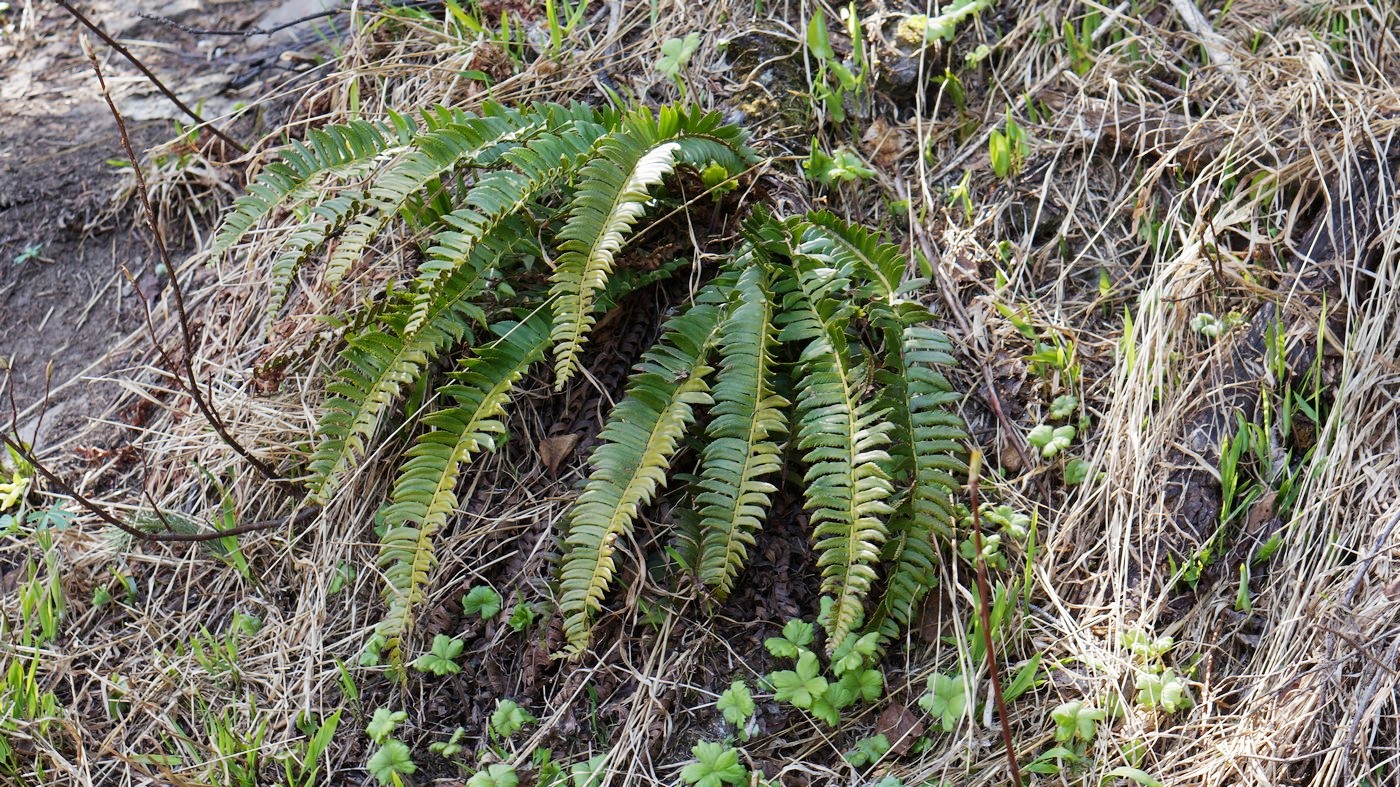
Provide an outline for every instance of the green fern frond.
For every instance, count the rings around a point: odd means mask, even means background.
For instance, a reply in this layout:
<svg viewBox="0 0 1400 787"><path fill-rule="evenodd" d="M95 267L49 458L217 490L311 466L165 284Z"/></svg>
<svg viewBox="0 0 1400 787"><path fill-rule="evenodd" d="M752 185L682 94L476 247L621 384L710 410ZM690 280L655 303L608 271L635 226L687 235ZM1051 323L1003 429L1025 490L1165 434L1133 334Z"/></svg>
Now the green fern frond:
<svg viewBox="0 0 1400 787"><path fill-rule="evenodd" d="M407 308L390 309L384 326L371 326L350 340L340 355L343 366L326 389L331 394L316 432L317 444L309 465L312 476L311 496L315 501L326 502L344 474L365 452L365 442L377 431L381 417L406 384L416 381L426 364L469 333L471 321L479 321L485 315L472 298L482 291L487 276L501 257L534 242L517 219L504 223L475 248L469 263L445 278L417 329L407 330Z"/></svg>
<svg viewBox="0 0 1400 787"><path fill-rule="evenodd" d="M693 406L711 403L706 378L712 369L706 363L713 347L723 312L718 307L700 303L670 322L661 341L646 356L630 382L626 397L618 404L600 435L602 443L589 459L594 471L568 518L561 571L560 604L569 651L576 652L588 647L592 618L599 608L613 576L616 541L630 533L634 519L667 478L667 469L684 432L694 419Z"/></svg>
<svg viewBox="0 0 1400 787"><path fill-rule="evenodd" d="M863 601L876 577L876 568L887 533L883 518L889 514L893 488L883 466L890 459L885 449L892 426L870 401L862 399L860 388L867 372L849 345L845 332L852 308L848 299L828 297L842 272L822 265L820 259L794 258L789 292L785 292L782 341L801 344L797 402L798 446L809 469L804 478L806 507L810 513L824 591L834 599L827 625L829 650L836 648L864 619Z"/></svg>
<svg viewBox="0 0 1400 787"><path fill-rule="evenodd" d="M776 341L769 277L750 249L735 258L734 266L742 270L735 292L738 303L722 328L720 342L722 365L712 392L715 401L707 431L707 441L701 460L700 492L695 501L700 513L700 549L696 565L700 580L714 589L719 600L727 598L765 517L775 485L765 479L781 469L781 438L786 434L788 402L773 391L775 368L772 352Z"/></svg>
<svg viewBox="0 0 1400 787"><path fill-rule="evenodd" d="M397 664L401 638L412 628L414 613L425 596L429 572L435 564L433 539L458 505L455 490L462 465L475 453L495 450L506 429L501 420L513 388L531 364L543 357L549 341L549 318L542 314L501 329L503 337L481 348L476 357L465 362L461 371L453 374L451 383L439 389L439 397L451 405L423 418L429 430L418 437L393 488L391 502L384 512L386 526L378 561L385 580L386 613L376 631L384 637L391 659Z"/></svg>
<svg viewBox="0 0 1400 787"><path fill-rule="evenodd" d="M646 108L623 116L620 127L602 139L578 175L580 186L569 211L569 220L559 234L561 252L552 278L556 317L554 330L556 390L562 390L576 369L578 357L594 322L592 302L612 272L614 259L651 198L650 191L667 176L678 162L702 167L716 161L735 175L743 170L753 155L743 146L743 133L722 124L716 115L666 108L656 115Z"/></svg>
<svg viewBox="0 0 1400 787"><path fill-rule="evenodd" d="M966 437L961 420L952 408L959 398L941 370L954 364L950 342L940 331L921 324L900 328L892 318L884 321L888 340L900 348L891 367L879 376L892 420L902 437L891 447L897 483L909 493L891 519L891 538L886 547L886 560L891 562L884 597L872 616L868 629L879 632L882 642L889 642L908 626L926 593L935 585L936 543L950 544L954 513L953 495L967 469L960 455L959 441Z"/></svg>
<svg viewBox="0 0 1400 787"><path fill-rule="evenodd" d="M357 190L349 190L324 202L312 209L307 221L286 241L270 267L269 293L264 322L269 328L284 304L297 268L320 244L329 235L339 230L359 207L364 195Z"/></svg>
<svg viewBox="0 0 1400 787"><path fill-rule="evenodd" d="M462 207L442 218L449 227L436 234L429 252L429 258L420 268L415 282L414 309L408 323L410 331L420 324L430 303L435 299L440 281L470 258L477 243L503 221L520 213L538 196L554 188L561 179L570 175L575 164L606 130L592 121L576 121L554 132L543 134L523 145L509 149L501 155L500 160L516 168L492 171L480 176L464 198Z"/></svg>
<svg viewBox="0 0 1400 787"><path fill-rule="evenodd" d="M497 114L466 118L423 133L413 139L410 151L374 181L367 191L364 209L344 231L326 265L324 280L327 286L334 289L382 228L407 202L443 176L460 167L475 163L493 163L500 153L500 146L520 141L539 128L538 115Z"/></svg>
<svg viewBox="0 0 1400 787"><path fill-rule="evenodd" d="M394 114L389 123L358 121L308 131L305 142L297 141L279 152L280 160L270 164L249 184L247 192L238 198L214 235L211 250L216 259L241 241L249 231L280 206L292 208L318 195L318 187L323 181L343 178L364 170L379 156L395 145L405 144L418 128L411 119Z"/></svg>
<svg viewBox="0 0 1400 787"><path fill-rule="evenodd" d="M907 260L896 245L881 240L880 234L871 229L844 221L828 212L812 212L801 218L798 253L814 258L826 260L831 265L868 280L873 284L873 295L888 302L909 285L903 283Z"/></svg>

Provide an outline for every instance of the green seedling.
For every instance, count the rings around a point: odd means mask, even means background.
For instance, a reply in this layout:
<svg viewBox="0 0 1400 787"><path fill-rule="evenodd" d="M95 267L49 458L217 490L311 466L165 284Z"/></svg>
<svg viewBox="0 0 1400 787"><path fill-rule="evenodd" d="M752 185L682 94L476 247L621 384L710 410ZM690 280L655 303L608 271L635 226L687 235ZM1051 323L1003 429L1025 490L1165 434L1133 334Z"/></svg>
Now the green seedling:
<svg viewBox="0 0 1400 787"><path fill-rule="evenodd" d="M463 651L465 644L461 639L453 638L443 634L436 634L430 651L421 655L414 663L414 667L421 672L433 674L441 677L460 672L461 668L455 661Z"/></svg>
<svg viewBox="0 0 1400 787"><path fill-rule="evenodd" d="M403 777L414 773L417 769L407 745L391 736L396 728L408 717L405 711L391 711L386 708L377 708L366 727L366 731L370 739L379 746L367 763L367 768L380 784L398 786L403 784Z"/></svg>
<svg viewBox="0 0 1400 787"><path fill-rule="evenodd" d="M1005 504L994 506L984 503L981 508L981 517L985 525L996 526L1003 533L1018 541L1023 541L1028 537L1032 522L1029 516L1020 512Z"/></svg>
<svg viewBox="0 0 1400 787"><path fill-rule="evenodd" d="M661 54L656 63L656 69L664 77L672 81L682 96L686 94L685 84L681 77L682 72L698 48L700 41L700 34L692 31L683 38L669 38L661 46Z"/></svg>
<svg viewBox="0 0 1400 787"><path fill-rule="evenodd" d="M932 17L925 15L915 15L908 17L901 27L901 31L911 33L926 42L951 41L960 25L970 17L991 7L994 0L954 0L937 15Z"/></svg>
<svg viewBox="0 0 1400 787"><path fill-rule="evenodd" d="M927 685L929 690L919 699L919 706L937 720L945 732L952 732L967 713L967 688L965 678L960 674L946 675L937 673L929 676Z"/></svg>
<svg viewBox="0 0 1400 787"><path fill-rule="evenodd" d="M532 603L522 601L515 605L507 621L507 625L515 632L521 632L533 625L537 618L538 614Z"/></svg>
<svg viewBox="0 0 1400 787"><path fill-rule="evenodd" d="M725 784L737 786L749 783L749 773L740 763L738 753L735 749L722 743L701 741L692 748L696 761L686 766L681 773L682 780L693 787L720 787Z"/></svg>
<svg viewBox="0 0 1400 787"><path fill-rule="evenodd" d="M798 656L794 670L784 670L771 674L767 679L773 687L775 697L778 701L787 702L800 709L809 710L817 700L824 695L828 687L827 680L819 674L820 669L816 655L810 651L803 650Z"/></svg>
<svg viewBox="0 0 1400 787"><path fill-rule="evenodd" d="M494 737L500 740L506 740L529 725L537 723L538 719L513 700L500 699L489 721L489 730Z"/></svg>
<svg viewBox="0 0 1400 787"><path fill-rule="evenodd" d="M802 171L805 177L827 186L867 179L874 176L874 170L868 167L858 155L844 147L840 147L830 154L821 150L813 138L808 158L802 162Z"/></svg>
<svg viewBox="0 0 1400 787"><path fill-rule="evenodd" d="M889 752L891 745L886 735L878 734L874 736L862 739L856 743L854 749L844 754L843 758L854 768L863 768L877 763Z"/></svg>
<svg viewBox="0 0 1400 787"><path fill-rule="evenodd" d="M1077 397L1071 394L1066 394L1058 397L1052 402L1050 410L1050 418L1053 420L1063 420L1067 419L1073 415L1077 409L1079 402Z"/></svg>
<svg viewBox="0 0 1400 787"><path fill-rule="evenodd" d="M1151 709L1160 709L1170 714L1190 707L1192 703L1184 681L1171 669L1167 669L1159 674L1148 672L1140 672L1136 680L1137 695L1136 700L1139 705Z"/></svg>
<svg viewBox="0 0 1400 787"><path fill-rule="evenodd" d="M45 244L40 243L26 245L19 253L14 256L13 261L14 265L21 265L27 262L37 260L43 260L42 253Z"/></svg>
<svg viewBox="0 0 1400 787"><path fill-rule="evenodd" d="M1067 450L1070 446L1076 434L1076 428L1068 425L1056 427L1046 424L1042 424L1035 427L1027 436L1028 442L1040 451L1042 457L1049 459Z"/></svg>
<svg viewBox="0 0 1400 787"><path fill-rule="evenodd" d="M463 597L463 613L467 615L479 615L484 621L493 618L501 612L502 606L501 596L495 590L488 586L475 586Z"/></svg>
<svg viewBox="0 0 1400 787"><path fill-rule="evenodd" d="M445 759L450 759L454 758L462 752L464 747L460 742L465 733L465 728L458 726L448 740L434 742L429 745L429 750Z"/></svg>
<svg viewBox="0 0 1400 787"><path fill-rule="evenodd" d="M486 769L476 772L467 782L467 787L517 787L519 778L513 766L502 763L489 765Z"/></svg>
<svg viewBox="0 0 1400 787"><path fill-rule="evenodd" d="M1077 700L1061 704L1052 711L1051 716L1056 725L1055 740L1062 742L1074 742L1087 743L1095 738L1097 723L1106 717L1107 712Z"/></svg>
<svg viewBox="0 0 1400 787"><path fill-rule="evenodd" d="M814 640L814 628L812 624L798 619L792 619L787 622L783 629L781 638L769 638L765 640L765 648L774 656L780 658L797 658L800 652L811 645Z"/></svg>
<svg viewBox="0 0 1400 787"><path fill-rule="evenodd" d="M1088 462L1078 457L1067 462L1063 468L1063 480L1066 485L1077 485L1083 483L1088 477L1091 468Z"/></svg>
<svg viewBox="0 0 1400 787"><path fill-rule="evenodd" d="M994 174L1001 179L1007 179L1019 173L1030 153L1028 138L1024 130L1014 119L1008 111L1003 130L993 130L989 137L989 155Z"/></svg>
<svg viewBox="0 0 1400 787"><path fill-rule="evenodd" d="M755 713L756 707L747 684L742 680L736 680L719 697L716 706L725 720L734 726L742 739L747 737L746 726Z"/></svg>

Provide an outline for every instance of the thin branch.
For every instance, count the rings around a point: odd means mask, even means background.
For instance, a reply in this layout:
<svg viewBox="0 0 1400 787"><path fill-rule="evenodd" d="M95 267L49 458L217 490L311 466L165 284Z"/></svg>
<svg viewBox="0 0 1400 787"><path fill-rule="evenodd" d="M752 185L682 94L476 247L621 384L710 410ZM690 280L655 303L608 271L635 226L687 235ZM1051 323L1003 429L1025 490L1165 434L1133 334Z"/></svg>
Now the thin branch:
<svg viewBox="0 0 1400 787"><path fill-rule="evenodd" d="M254 455L231 435L222 419L206 397L200 386L193 368L195 344L179 277L158 225L156 215L151 205L144 176L139 166L133 166L137 189L146 219L162 261L168 274L175 305L184 348L181 364L185 378L183 384L199 411L223 441L268 480L277 481L283 480L275 470L263 460ZM84 37L82 41L84 50L97 76L101 92L115 120L123 149L134 164L137 160L124 121L108 89L99 63L89 41ZM158 350L165 356L163 348L157 343Z"/></svg>
<svg viewBox="0 0 1400 787"><path fill-rule="evenodd" d="M172 91L148 68L126 48L70 4L67 0L55 0L56 3L110 47L128 60L164 95L180 110L200 125L206 127L215 135L242 154L248 154L247 147L216 126L202 118L197 112L186 104ZM89 45L84 45L90 59L94 58ZM136 159L132 156L133 166L136 169ZM104 96L106 92L104 84Z"/></svg>
<svg viewBox="0 0 1400 787"><path fill-rule="evenodd" d="M982 457L980 450L973 449L969 463L969 491L973 525L974 550L977 556L976 571L978 590L978 610L995 704L999 718L1008 765L1014 787L1021 787L1022 781L1008 714L1002 691L990 619L990 599L986 568L982 552L983 546L979 507L980 472Z"/></svg>

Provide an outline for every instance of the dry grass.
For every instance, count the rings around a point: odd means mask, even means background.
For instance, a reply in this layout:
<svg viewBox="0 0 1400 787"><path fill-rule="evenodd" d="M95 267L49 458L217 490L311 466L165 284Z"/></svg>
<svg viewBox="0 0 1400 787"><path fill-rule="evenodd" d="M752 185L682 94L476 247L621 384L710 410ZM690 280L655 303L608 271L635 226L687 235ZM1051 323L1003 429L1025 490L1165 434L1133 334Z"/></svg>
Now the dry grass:
<svg viewBox="0 0 1400 787"><path fill-rule="evenodd" d="M1400 46L1394 10L1237 1L1217 15L1207 48L1169 4L998 7L917 61L931 75L985 43L992 49L982 68L965 70L966 108L944 91L869 100L858 140L826 126L819 137L858 150L879 165L876 179L814 196L794 173L809 132L792 126L805 84L765 85L762 73L780 59L806 75L797 4L771 4L761 19L746 4L660 4L610 4L592 13L564 58L541 57L522 69L492 45L467 45L432 22L368 23L344 47L341 68L302 96L293 129L345 118L351 98L364 116L443 102L467 106L488 96L463 70L492 73L497 101L597 99L608 90L659 101L676 91L650 69L662 40L700 30L705 38L684 78L691 98L743 113L776 164L764 177L781 210L822 203L846 215L891 226L936 265L929 299L942 305L961 352L965 412L977 440L1007 471L988 494L1037 515L1042 527L1022 629L1008 644L1012 669L1037 652L1051 668L1047 683L1010 708L1023 764L1053 745L1050 709L1076 698L1122 710L1102 726L1082 770L1044 783L1097 784L1136 750L1142 769L1172 784L1388 784L1400 766L1397 666L1400 655L1400 575L1395 567L1400 504L1400 253L1400 205L1391 179L1370 195L1353 186L1365 160L1395 161ZM466 677L397 683L353 663L380 612L372 522L393 464L371 461L310 528L242 538L246 576L206 549L128 543L88 526L57 534L68 610L63 635L39 655L40 670L66 709L46 737L22 725L10 739L48 764L32 784L228 784L235 753L210 741L207 718L226 709L239 730L268 724L261 754L273 757L298 738L297 714L351 708L329 755L332 783L359 783L367 755L362 719L379 706L410 711L406 737L426 768L428 743L463 725L474 746L497 696L530 696L541 727L506 753L523 762L536 744L579 755L606 751L613 784L674 783L692 742L723 736L711 703L730 679L765 667L750 647L782 622L704 617L696 598L672 596L679 613L649 628L640 604L672 593L640 583L613 603L614 614L592 652L561 668L499 627L469 623L453 610L465 588L485 581L527 599L548 600L552 534L582 469L550 477L529 450L548 429L541 387L516 419L518 449L478 460L457 526L442 536L423 648L437 629L467 635ZM1304 229L1330 211L1351 221L1368 212L1375 236L1345 257L1305 262L1336 276L1321 367L1329 402L1310 458L1294 469L1302 489L1286 519L1263 510L1189 590L1170 571L1212 534L1184 529L1165 484L1183 444L1213 473L1217 448L1189 444L1198 405L1222 400L1232 337L1211 343L1188 326L1197 312L1254 314L1265 300L1277 303L1297 347L1317 343L1320 317L1287 269ZM313 316L340 308L303 289L265 344L261 301L270 233L211 273L195 260L204 325L199 363L233 432L275 461L298 454L311 432L335 340ZM141 494L198 518L218 511L217 478L248 520L279 514L279 497L240 468L156 369L121 373L130 398L159 404L153 419L126 432L150 464L149 471L88 473L112 505L142 506ZM839 753L870 732L874 714L854 715L836 732L768 710L774 722L744 748L789 783L851 783ZM1005 762L990 713L881 768L907 783L1006 784ZM1191 675L1192 709L1170 717L1134 703L1135 666L1121 639L1129 629L1175 637L1170 663ZM1094 469L1087 484L1063 487L1056 464L1024 462L1024 435L1067 390L1078 392L1089 426L1074 448ZM980 698L989 685L961 648L912 636L887 667L892 700L912 707L928 673L967 668ZM1024 358L1036 349L996 305L1022 310L1027 323L1074 346L1083 377L1029 375ZM987 138L1010 106L1030 132L1032 152L1019 176L999 181L987 166ZM189 652L206 627L221 640L235 612L259 616L263 628L239 641L236 672L221 673ZM961 644L973 608L955 560L925 626ZM743 73L719 44L767 30L794 52ZM1105 15L1082 74L1056 32L1094 8ZM1274 531L1284 546L1252 573L1252 611L1236 611L1240 563ZM277 394L258 393L252 370L274 355L296 356ZM137 584L133 602L97 609L88 601L118 570ZM1275 405L1286 383L1261 362L1254 377ZM11 538L0 556L7 571L34 546ZM380 264L360 277L365 291L402 272ZM341 593L327 592L343 564L360 570ZM972 211L949 201L965 170ZM1033 122L1024 108L1026 94L1054 110ZM361 691L358 703L343 692L342 661ZM1291 436L1269 434L1272 452L1281 457ZM1259 174L1272 189L1236 187ZM1144 226L1160 221L1155 244L1144 241Z"/></svg>

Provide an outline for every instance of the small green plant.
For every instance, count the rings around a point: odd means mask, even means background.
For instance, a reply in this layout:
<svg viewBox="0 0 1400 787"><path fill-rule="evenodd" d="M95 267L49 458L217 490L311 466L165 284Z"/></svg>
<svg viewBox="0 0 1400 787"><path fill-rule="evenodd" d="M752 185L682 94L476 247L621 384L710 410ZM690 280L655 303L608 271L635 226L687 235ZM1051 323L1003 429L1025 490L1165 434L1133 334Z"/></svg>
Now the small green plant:
<svg viewBox="0 0 1400 787"><path fill-rule="evenodd" d="M1058 742L1071 743L1087 743L1095 738L1098 722L1106 718L1106 711L1094 707L1081 701L1076 700L1064 703L1058 706L1051 712L1051 716L1056 725L1055 738Z"/></svg>
<svg viewBox="0 0 1400 787"><path fill-rule="evenodd" d="M492 619L502 611L502 598L495 590L488 586L477 586L470 589L463 599L462 605L464 615L479 615L481 619L486 620Z"/></svg>
<svg viewBox="0 0 1400 787"><path fill-rule="evenodd" d="M992 131L989 137L989 152L991 164L994 173L998 178L1007 179L1019 173L1030 153L1030 148L1027 136L1024 130L1008 111L1003 129Z"/></svg>
<svg viewBox="0 0 1400 787"><path fill-rule="evenodd" d="M497 763L475 773L467 782L467 787L517 787L519 778L514 767L508 764Z"/></svg>
<svg viewBox="0 0 1400 787"><path fill-rule="evenodd" d="M937 720L945 732L952 732L967 714L967 687L965 678L960 674L947 675L936 673L929 675L927 683L927 691L919 700L919 706Z"/></svg>
<svg viewBox="0 0 1400 787"><path fill-rule="evenodd" d="M1051 404L1050 413L1051 420L1064 420L1070 418L1076 411L1078 407L1079 401L1077 397L1071 394L1066 394L1057 397Z"/></svg>
<svg viewBox="0 0 1400 787"><path fill-rule="evenodd" d="M819 148L815 139L813 139L808 157L802 163L802 171L805 177L827 186L867 179L874 176L875 172L867 166L857 154L843 147L838 148L830 155Z"/></svg>
<svg viewBox="0 0 1400 787"><path fill-rule="evenodd" d="M406 712L378 708L365 728L370 738L378 747L367 762L367 768L380 784L401 787L404 783L404 777L413 774L417 769L408 746L398 739L391 737L397 726L408 718Z"/></svg>
<svg viewBox="0 0 1400 787"><path fill-rule="evenodd" d="M27 244L19 253L14 256L13 261L14 265L21 265L27 262L38 260L43 260L42 253L45 244L41 243Z"/></svg>
<svg viewBox="0 0 1400 787"><path fill-rule="evenodd" d="M1037 425L1028 435L1027 440L1032 446L1038 449L1043 457L1048 459L1068 450L1076 434L1076 427L1068 425L1056 427L1046 424Z"/></svg>
<svg viewBox="0 0 1400 787"><path fill-rule="evenodd" d="M796 658L803 650L808 648L814 641L814 628L811 623L797 619L791 619L784 626L781 637L773 637L765 640L765 648L774 656L780 658Z"/></svg>
<svg viewBox="0 0 1400 787"><path fill-rule="evenodd" d="M746 683L742 680L736 680L719 696L716 706L725 720L735 727L740 738L745 739L748 734L746 728L750 719L755 715L756 706Z"/></svg>
<svg viewBox="0 0 1400 787"><path fill-rule="evenodd" d="M841 62L831 45L825 13L818 7L807 23L806 34L807 49L816 62L817 69L813 79L811 96L814 104L821 106L832 121L839 124L846 120L845 101L848 95L859 101L866 79L867 66L864 51L864 36L854 2L842 11L854 50L849 61Z"/></svg>
<svg viewBox="0 0 1400 787"><path fill-rule="evenodd" d="M828 687L826 679L821 675L820 665L816 655L810 651L803 651L798 657L793 670L778 671L768 676L768 682L772 685L775 699L791 704L795 707L806 710L812 709L814 704L824 696Z"/></svg>
<svg viewBox="0 0 1400 787"><path fill-rule="evenodd" d="M891 746L886 734L878 734L858 741L852 750L844 754L843 758L854 768L863 768L878 763L889 751Z"/></svg>
<svg viewBox="0 0 1400 787"><path fill-rule="evenodd" d="M909 16L901 25L901 33L907 31L919 40L929 43L952 40L959 26L970 17L991 7L995 0L955 0L944 7L938 15L931 17L922 14Z"/></svg>
<svg viewBox="0 0 1400 787"><path fill-rule="evenodd" d="M683 98L687 92L681 74L700 44L700 34L692 31L683 38L669 38L661 46L661 54L656 64L657 72L673 82Z"/></svg>
<svg viewBox="0 0 1400 787"><path fill-rule="evenodd" d="M506 624L515 632L521 632L533 625L539 615L531 602L520 601L513 607Z"/></svg>
<svg viewBox="0 0 1400 787"><path fill-rule="evenodd" d="M492 735L499 740L505 740L530 725L537 723L538 719L513 700L500 699L489 721L489 730Z"/></svg>
<svg viewBox="0 0 1400 787"><path fill-rule="evenodd" d="M465 728L458 726L446 741L437 741L429 744L429 750L445 759L452 759L458 756L464 749L461 740L465 734Z"/></svg>
<svg viewBox="0 0 1400 787"><path fill-rule="evenodd" d="M460 672L461 666L455 660L460 656L465 646L465 642L460 639L450 637L444 634L436 634L430 651L422 654L414 663L414 667L420 672L429 673L440 677Z"/></svg>
<svg viewBox="0 0 1400 787"><path fill-rule="evenodd" d="M682 780L693 787L721 787L726 784L736 786L748 784L749 774L739 761L738 751L722 743L701 741L692 748L692 752L696 759L682 770L681 775Z"/></svg>
<svg viewBox="0 0 1400 787"><path fill-rule="evenodd" d="M1144 671L1139 673L1136 682L1137 695L1136 701L1139 705L1151 709L1160 709L1170 715L1190 707L1192 703L1184 680L1171 669L1166 669L1159 673Z"/></svg>

